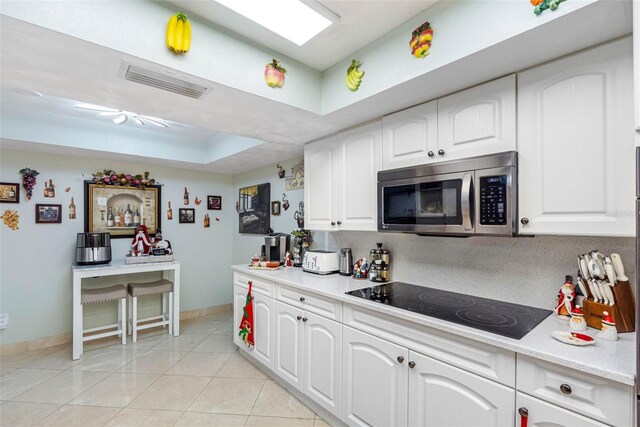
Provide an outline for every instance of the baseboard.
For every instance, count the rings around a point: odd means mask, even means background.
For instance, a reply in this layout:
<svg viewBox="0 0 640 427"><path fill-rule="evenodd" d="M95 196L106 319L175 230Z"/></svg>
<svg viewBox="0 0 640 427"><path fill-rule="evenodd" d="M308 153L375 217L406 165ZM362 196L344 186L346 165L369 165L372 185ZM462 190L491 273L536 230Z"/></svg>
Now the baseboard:
<svg viewBox="0 0 640 427"><path fill-rule="evenodd" d="M35 350L39 350L64 344L72 343L72 333L54 336L44 337L33 340L0 345L0 354L3 356L26 352ZM232 311L232 304L223 304L216 306L184 311L180 312L180 321L188 320L208 315Z"/></svg>

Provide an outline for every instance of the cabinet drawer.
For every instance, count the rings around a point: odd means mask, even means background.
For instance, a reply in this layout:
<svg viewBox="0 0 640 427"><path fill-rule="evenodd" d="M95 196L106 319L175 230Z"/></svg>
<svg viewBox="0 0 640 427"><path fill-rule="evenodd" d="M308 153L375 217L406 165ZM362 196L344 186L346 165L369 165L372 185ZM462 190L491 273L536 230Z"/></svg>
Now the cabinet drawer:
<svg viewBox="0 0 640 427"><path fill-rule="evenodd" d="M325 317L333 320L342 321L342 305L340 301L303 291L286 287L281 285L276 288L276 299L294 306Z"/></svg>
<svg viewBox="0 0 640 427"><path fill-rule="evenodd" d="M528 416L527 425L531 427L560 426L572 427L576 426L585 427L607 427L606 425L584 417L575 413L528 396L518 392L516 395L516 427L523 426L523 417L517 412L521 409L526 409Z"/></svg>
<svg viewBox="0 0 640 427"><path fill-rule="evenodd" d="M252 292L259 293L264 295L273 297L275 285L270 281L261 279L254 276L247 275L238 272L234 272L233 279L234 277L234 285L237 285L246 289L248 289L248 284L250 280L252 283Z"/></svg>
<svg viewBox="0 0 640 427"><path fill-rule="evenodd" d="M424 326L392 317L384 314L345 304L344 309L344 324L396 343L418 352L455 366L510 387L515 387L515 354L509 351L461 337L453 337L449 334Z"/></svg>
<svg viewBox="0 0 640 427"><path fill-rule="evenodd" d="M578 413L614 426L631 426L633 421L634 397L633 388L569 368L564 367L518 354L517 389L528 394Z"/></svg>

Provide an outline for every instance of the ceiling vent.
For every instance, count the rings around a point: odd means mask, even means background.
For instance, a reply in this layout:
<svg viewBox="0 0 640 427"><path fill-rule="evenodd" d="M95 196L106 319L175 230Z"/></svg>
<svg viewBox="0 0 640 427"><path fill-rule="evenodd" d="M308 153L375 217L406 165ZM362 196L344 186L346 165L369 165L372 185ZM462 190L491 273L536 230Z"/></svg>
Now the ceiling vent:
<svg viewBox="0 0 640 427"><path fill-rule="evenodd" d="M131 81L192 98L199 99L212 90L212 86L207 86L189 81L176 72L147 68L137 65L130 64L123 61L118 74L122 78Z"/></svg>

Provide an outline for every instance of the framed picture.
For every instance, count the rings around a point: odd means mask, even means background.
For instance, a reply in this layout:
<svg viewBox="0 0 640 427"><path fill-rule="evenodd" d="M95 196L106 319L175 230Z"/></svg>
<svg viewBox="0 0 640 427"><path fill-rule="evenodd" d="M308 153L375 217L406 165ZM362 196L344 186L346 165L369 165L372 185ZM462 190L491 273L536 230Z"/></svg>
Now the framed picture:
<svg viewBox="0 0 640 427"><path fill-rule="evenodd" d="M61 223L62 215L62 205L58 204L35 204L36 219L36 223Z"/></svg>
<svg viewBox="0 0 640 427"><path fill-rule="evenodd" d="M239 232L249 234L259 234L264 235L268 232L270 225L270 182L264 184L256 185L239 189L238 214L239 212Z"/></svg>
<svg viewBox="0 0 640 427"><path fill-rule="evenodd" d="M161 204L161 187L157 185L148 186L144 188L110 185L99 185L88 179L85 183L85 232L109 232L112 238L132 238L138 225L145 225L149 234L155 234L161 226L160 208Z"/></svg>
<svg viewBox="0 0 640 427"><path fill-rule="evenodd" d="M207 196L207 209L210 210L221 210L221 196Z"/></svg>
<svg viewBox="0 0 640 427"><path fill-rule="evenodd" d="M193 208L180 208L179 211L179 223L195 223L195 209Z"/></svg>
<svg viewBox="0 0 640 427"><path fill-rule="evenodd" d="M281 205L280 201L275 201L271 202L271 215L275 216L279 216L281 213Z"/></svg>
<svg viewBox="0 0 640 427"><path fill-rule="evenodd" d="M18 183L0 183L0 202L5 203L19 203L20 195L20 188Z"/></svg>

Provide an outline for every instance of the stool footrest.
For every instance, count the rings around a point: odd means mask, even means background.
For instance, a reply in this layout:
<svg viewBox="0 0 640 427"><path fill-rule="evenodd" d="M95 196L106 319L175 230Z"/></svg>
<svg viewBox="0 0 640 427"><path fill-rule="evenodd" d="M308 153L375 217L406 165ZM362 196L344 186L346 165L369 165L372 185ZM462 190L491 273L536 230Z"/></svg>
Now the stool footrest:
<svg viewBox="0 0 640 427"><path fill-rule="evenodd" d="M107 337L116 335L125 334L125 332L121 330L114 330L116 331L106 332L101 334L97 334L83 337L83 342L99 339Z"/></svg>
<svg viewBox="0 0 640 427"><path fill-rule="evenodd" d="M83 330L83 334L86 333L90 333L99 331L104 330L111 329L119 327L119 324L117 323L113 324L108 325L92 328Z"/></svg>
<svg viewBox="0 0 640 427"><path fill-rule="evenodd" d="M164 321L147 324L143 325L139 325L137 328L137 330L142 330L160 326L167 325L171 322L167 321Z"/></svg>

